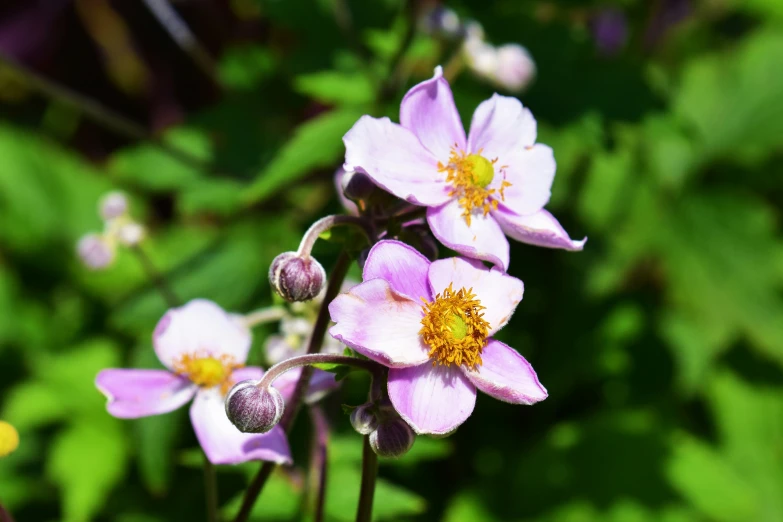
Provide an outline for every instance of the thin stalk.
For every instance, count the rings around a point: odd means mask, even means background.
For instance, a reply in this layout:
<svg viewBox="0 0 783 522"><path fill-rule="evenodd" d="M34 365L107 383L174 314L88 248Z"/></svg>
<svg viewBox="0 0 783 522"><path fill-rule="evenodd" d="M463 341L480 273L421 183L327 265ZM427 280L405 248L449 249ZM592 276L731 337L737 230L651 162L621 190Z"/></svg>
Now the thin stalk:
<svg viewBox="0 0 783 522"><path fill-rule="evenodd" d="M169 307L181 306L181 302L164 277L140 246L136 245L131 248L142 266L148 277L154 285Z"/></svg>
<svg viewBox="0 0 783 522"><path fill-rule="evenodd" d="M373 502L375 489L378 465L377 456L370 446L369 439L369 435L364 437L362 467L362 473L360 494L356 518L356 522L371 522Z"/></svg>
<svg viewBox="0 0 783 522"><path fill-rule="evenodd" d="M90 119L117 134L135 141L144 141L149 142L165 153L183 163L204 171L210 171L211 167L202 160L179 148L173 146L158 137L150 135L146 128L96 101L48 79L27 68L0 51L0 63L24 79L27 85L44 96L79 111Z"/></svg>
<svg viewBox="0 0 783 522"><path fill-rule="evenodd" d="M216 474L214 465L209 460L205 454L204 457L204 481L206 502L207 516L208 522L218 522L218 498Z"/></svg>
<svg viewBox="0 0 783 522"><path fill-rule="evenodd" d="M276 306L269 307L260 309L245 315L243 319L246 326L249 327L253 327L258 325L281 320L286 316L286 311L284 307Z"/></svg>
<svg viewBox="0 0 783 522"><path fill-rule="evenodd" d="M307 353L311 354L320 352L329 321L328 305L338 293L350 266L351 258L344 251L339 257L330 277L325 296L320 308L318 314L310 340ZM264 462L245 493L242 504L234 522L245 522L248 518L253 507L275 465L271 462ZM288 406L281 420L280 424L287 433L289 431L297 414L312 373L312 368L304 367Z"/></svg>
<svg viewBox="0 0 783 522"><path fill-rule="evenodd" d="M325 414L322 408L317 405L313 405L309 408L314 430L312 459L311 466L312 480L315 484L310 486L315 492L315 496L313 522L322 522L324 518L325 497L327 482L328 448L330 431L328 422Z"/></svg>
<svg viewBox="0 0 783 522"><path fill-rule="evenodd" d="M134 252L147 275L154 285L168 306L172 308L181 305L181 301L171 288L164 276L141 248L138 244L130 248ZM217 480L214 466L209 460L205 453L204 456L204 480L207 517L208 522L218 522L218 503Z"/></svg>
<svg viewBox="0 0 783 522"><path fill-rule="evenodd" d="M351 366L368 371L375 377L382 377L384 366L374 361L360 358L341 355L320 353L313 353L292 357L274 365L266 372L256 386L262 390L272 385L274 381L285 373L293 369L306 367L310 367L315 364L338 364Z"/></svg>
<svg viewBox="0 0 783 522"><path fill-rule="evenodd" d="M372 244L375 239L375 232L371 223L362 217L347 215L331 215L320 219L313 223L303 236L297 251L297 255L306 259L309 258L310 254L315 243L321 234L330 229L336 226L345 225L352 225L362 230Z"/></svg>

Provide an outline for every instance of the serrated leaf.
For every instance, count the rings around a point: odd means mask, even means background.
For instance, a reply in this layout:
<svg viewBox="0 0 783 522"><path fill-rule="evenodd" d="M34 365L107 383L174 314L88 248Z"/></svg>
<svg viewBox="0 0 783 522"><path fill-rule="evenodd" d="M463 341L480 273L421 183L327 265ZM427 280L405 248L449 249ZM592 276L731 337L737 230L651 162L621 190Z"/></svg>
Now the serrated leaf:
<svg viewBox="0 0 783 522"><path fill-rule="evenodd" d="M244 193L245 204L250 204L266 199L287 185L293 183L314 169L339 165L344 149L341 139L362 114L358 109L341 108L323 114L304 123L297 128L292 137L258 176L256 180Z"/></svg>

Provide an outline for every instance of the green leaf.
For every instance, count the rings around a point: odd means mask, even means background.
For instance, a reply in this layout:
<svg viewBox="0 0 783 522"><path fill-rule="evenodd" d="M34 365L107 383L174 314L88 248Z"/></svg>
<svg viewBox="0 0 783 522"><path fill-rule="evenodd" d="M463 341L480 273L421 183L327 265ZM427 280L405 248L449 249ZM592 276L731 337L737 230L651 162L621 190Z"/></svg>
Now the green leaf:
<svg viewBox="0 0 783 522"><path fill-rule="evenodd" d="M274 71L275 61L272 53L268 48L260 46L243 46L229 48L224 52L219 65L219 77L224 85L237 89L253 89Z"/></svg>
<svg viewBox="0 0 783 522"><path fill-rule="evenodd" d="M51 480L59 486L63 499L63 521L68 522L82 522L93 519L106 500L107 496L123 476L128 453L124 427L121 422L106 416L102 422L87 421L76 423L58 434L51 448L46 471Z"/></svg>
<svg viewBox="0 0 783 522"><path fill-rule="evenodd" d="M758 499L756 492L731 465L718 453L705 443L686 435L680 435L673 442L673 452L666 468L667 476L674 487L693 504L710 517L721 522L738 522L752 520L759 520Z"/></svg>
<svg viewBox="0 0 783 522"><path fill-rule="evenodd" d="M314 169L337 166L344 151L341 139L362 114L358 109L341 108L323 114L304 123L297 128L292 137L258 176L256 180L244 193L245 204L251 204L268 198L288 185L294 183Z"/></svg>
<svg viewBox="0 0 783 522"><path fill-rule="evenodd" d="M371 103L375 96L375 86L368 76L361 72L324 71L298 76L294 82L294 88L298 92L326 104L348 104L359 105Z"/></svg>

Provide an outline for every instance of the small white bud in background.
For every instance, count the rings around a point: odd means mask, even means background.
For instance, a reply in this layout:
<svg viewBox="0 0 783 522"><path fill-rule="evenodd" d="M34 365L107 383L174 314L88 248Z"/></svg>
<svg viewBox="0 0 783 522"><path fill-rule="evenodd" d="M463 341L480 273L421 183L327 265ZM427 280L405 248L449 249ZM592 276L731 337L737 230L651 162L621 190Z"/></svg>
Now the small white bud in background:
<svg viewBox="0 0 783 522"><path fill-rule="evenodd" d="M495 80L498 85L512 92L519 92L529 85L535 76L536 72L536 68L535 63L527 50L523 47L517 44L506 44L497 48L497 68L495 74Z"/></svg>
<svg viewBox="0 0 783 522"><path fill-rule="evenodd" d="M105 220L110 220L125 215L128 209L128 202L124 193L117 191L112 191L103 196L100 202L99 209L101 217Z"/></svg>
<svg viewBox="0 0 783 522"><path fill-rule="evenodd" d="M134 246L139 244L145 237L145 230L143 226L137 223L132 222L124 224L117 230L117 237L121 244L128 246Z"/></svg>
<svg viewBox="0 0 783 522"><path fill-rule="evenodd" d="M115 249L102 235L92 233L84 236L77 242L77 255L85 266L93 270L99 270L107 267L115 260Z"/></svg>

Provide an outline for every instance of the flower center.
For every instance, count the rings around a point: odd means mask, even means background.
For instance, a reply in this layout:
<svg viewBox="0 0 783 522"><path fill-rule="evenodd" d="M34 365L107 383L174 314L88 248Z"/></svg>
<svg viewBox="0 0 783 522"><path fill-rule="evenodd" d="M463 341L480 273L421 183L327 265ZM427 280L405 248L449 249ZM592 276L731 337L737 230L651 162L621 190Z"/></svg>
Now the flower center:
<svg viewBox="0 0 783 522"><path fill-rule="evenodd" d="M452 147L448 165L438 162L438 171L447 173L446 182L451 184L452 189L448 195L457 197L467 223L470 227L472 213L476 208L485 215L498 207L498 201L491 196L497 193L504 201L504 189L512 184L507 181L503 180L498 188L487 189L494 179L496 159L491 161L481 155L481 150L474 154L467 154ZM504 174L505 165L498 168L500 174Z"/></svg>
<svg viewBox="0 0 783 522"><path fill-rule="evenodd" d="M235 363L233 357L227 355L223 355L219 357L209 356L201 356L194 354L185 354L179 361L174 364L174 370L176 373L186 377L195 384L202 387L208 388L220 385L224 394L232 384L231 375L234 370L244 365Z"/></svg>
<svg viewBox="0 0 783 522"><path fill-rule="evenodd" d="M425 302L423 309L425 315L421 322L422 327L419 333L430 348L429 355L434 365L439 364L448 366L452 364L459 366L463 364L470 369L482 365L481 354L487 342L489 323L483 319L481 310L485 309L470 289L463 288L455 292L451 283L442 293L437 295L433 302Z"/></svg>

